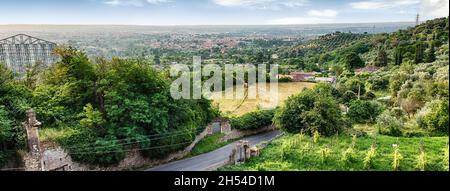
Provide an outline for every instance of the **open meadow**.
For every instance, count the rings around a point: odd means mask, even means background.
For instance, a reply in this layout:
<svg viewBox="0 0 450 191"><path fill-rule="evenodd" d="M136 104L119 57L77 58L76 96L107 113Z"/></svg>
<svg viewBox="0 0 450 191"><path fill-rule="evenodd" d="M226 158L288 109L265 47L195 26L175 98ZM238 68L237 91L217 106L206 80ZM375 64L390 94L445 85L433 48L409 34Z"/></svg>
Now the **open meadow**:
<svg viewBox="0 0 450 191"><path fill-rule="evenodd" d="M221 98L219 96L225 92L219 92L214 94L213 95L214 104L219 106L221 112L225 114L229 114L233 115L238 116L257 110L259 108L263 109L272 106L271 100L274 100L274 97L268 91L266 94L260 95L255 99L227 99ZM306 88L311 88L315 86L315 83L301 82L294 82L290 83L279 83L278 88L278 99L274 105L279 106L290 96L296 94L300 93ZM268 83L267 90L269 90L269 85Z"/></svg>

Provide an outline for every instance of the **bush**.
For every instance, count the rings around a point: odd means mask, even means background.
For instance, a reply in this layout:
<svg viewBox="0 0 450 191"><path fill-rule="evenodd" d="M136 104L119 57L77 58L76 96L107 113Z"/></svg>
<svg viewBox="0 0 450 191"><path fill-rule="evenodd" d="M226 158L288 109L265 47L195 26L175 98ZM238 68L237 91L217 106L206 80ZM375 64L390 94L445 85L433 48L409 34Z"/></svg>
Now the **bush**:
<svg viewBox="0 0 450 191"><path fill-rule="evenodd" d="M369 91L365 93L364 98L368 100L373 100L377 98L377 96L375 95L376 94L370 91Z"/></svg>
<svg viewBox="0 0 450 191"><path fill-rule="evenodd" d="M278 79L279 84L280 83L284 83L293 82L293 79L290 77L282 77Z"/></svg>
<svg viewBox="0 0 450 191"><path fill-rule="evenodd" d="M378 116L382 113L383 109L384 109L382 105L375 101L371 101L355 100L350 103L349 107L349 111L347 115L351 120L357 123L371 123L375 121Z"/></svg>
<svg viewBox="0 0 450 191"><path fill-rule="evenodd" d="M399 146L398 145L394 145L394 149L393 158L392 167L394 171L396 171L400 170L401 164L402 159L403 161L403 157L401 153L400 152Z"/></svg>
<svg viewBox="0 0 450 191"><path fill-rule="evenodd" d="M377 154L377 149L375 145L372 145L370 149L366 152L366 155L363 162L364 166L365 169L369 169L373 167L374 163L374 159L376 158Z"/></svg>
<svg viewBox="0 0 450 191"><path fill-rule="evenodd" d="M403 121L401 119L397 119L392 113L392 112L388 110L384 112L377 118L376 122L377 121L378 132L383 135L386 135L398 137L402 136L402 129L404 125Z"/></svg>
<svg viewBox="0 0 450 191"><path fill-rule="evenodd" d="M259 110L261 111L251 112L239 117L235 117L231 119L231 124L232 128L242 130L250 130L262 128L273 124L273 119L275 114L275 110Z"/></svg>
<svg viewBox="0 0 450 191"><path fill-rule="evenodd" d="M357 94L352 91L347 91L342 95L342 99L343 103L350 103L352 101L357 99L358 98Z"/></svg>
<svg viewBox="0 0 450 191"><path fill-rule="evenodd" d="M419 113L416 118L417 122L419 125L421 127L428 130L428 131L433 133L440 134L448 135L449 133L449 104L447 99L447 101L443 101L439 100L440 101L434 101L427 104Z"/></svg>
<svg viewBox="0 0 450 191"><path fill-rule="evenodd" d="M313 89L309 89L304 91L300 94L290 97L285 103L284 107L278 110L275 116L275 123L277 126L290 133L298 133L302 131L311 135L316 130L321 134L325 136L333 135L342 130L344 125L345 124L338 104L331 95L332 89L330 85L322 85L317 86Z"/></svg>

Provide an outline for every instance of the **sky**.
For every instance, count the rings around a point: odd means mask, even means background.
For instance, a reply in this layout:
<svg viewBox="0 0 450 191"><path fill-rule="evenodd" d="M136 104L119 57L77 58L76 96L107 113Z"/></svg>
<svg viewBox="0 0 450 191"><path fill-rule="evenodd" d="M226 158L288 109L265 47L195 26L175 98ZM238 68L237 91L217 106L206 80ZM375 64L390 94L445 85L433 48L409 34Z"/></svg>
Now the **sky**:
<svg viewBox="0 0 450 191"><path fill-rule="evenodd" d="M73 25L77 24L86 25L186 25L277 25L300 24L349 23L398 22L414 22L418 12L423 20L439 17L445 17L449 15L449 0L0 0L0 24L64 24Z"/></svg>

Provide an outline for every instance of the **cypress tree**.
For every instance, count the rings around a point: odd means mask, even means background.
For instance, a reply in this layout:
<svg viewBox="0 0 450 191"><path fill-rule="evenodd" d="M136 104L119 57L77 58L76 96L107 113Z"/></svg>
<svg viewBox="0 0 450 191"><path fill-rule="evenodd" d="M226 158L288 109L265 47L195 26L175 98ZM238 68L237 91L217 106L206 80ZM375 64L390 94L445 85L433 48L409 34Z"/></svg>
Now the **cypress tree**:
<svg viewBox="0 0 450 191"><path fill-rule="evenodd" d="M427 52L426 61L428 63L434 62L436 60L435 51L435 46L434 44L436 43L432 42L430 44L430 50Z"/></svg>
<svg viewBox="0 0 450 191"><path fill-rule="evenodd" d="M424 50L423 43L419 41L416 43L415 50L415 63L418 64L423 62L424 60Z"/></svg>
<svg viewBox="0 0 450 191"><path fill-rule="evenodd" d="M402 48L397 47L395 50L395 65L401 65L403 62L403 52Z"/></svg>
<svg viewBox="0 0 450 191"><path fill-rule="evenodd" d="M378 53L375 65L379 67L384 67L388 65L388 59L386 51L385 52L384 48L380 47Z"/></svg>

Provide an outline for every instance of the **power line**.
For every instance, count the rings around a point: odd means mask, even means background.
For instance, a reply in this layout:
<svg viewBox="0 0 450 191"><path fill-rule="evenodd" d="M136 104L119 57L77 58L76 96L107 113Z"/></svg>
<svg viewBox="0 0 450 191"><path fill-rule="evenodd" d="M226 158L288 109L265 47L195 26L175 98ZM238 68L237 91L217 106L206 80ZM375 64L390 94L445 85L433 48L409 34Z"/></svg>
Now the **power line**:
<svg viewBox="0 0 450 191"><path fill-rule="evenodd" d="M183 143L173 144L169 145L159 146L137 149L132 149L117 151L111 151L101 152L103 151L97 152L87 152L71 153L73 155L92 154L106 154L115 153L124 152L137 151L150 150L164 148L176 146L181 145L190 144L193 142L185 142Z"/></svg>
<svg viewBox="0 0 450 191"><path fill-rule="evenodd" d="M157 137L162 138L169 137L174 135L178 135L178 133L185 134L193 133L189 131L191 130L179 130L181 131L177 131L160 134L157 134L145 136L140 137L141 138L152 138ZM82 147L85 147L94 146L98 143L94 142L96 143L92 143L82 144L70 147L65 147L65 149L74 149ZM138 136L137 138L133 138L119 139L115 140L118 141L122 141L120 142L127 141L139 138ZM196 134L197 133L200 132L204 130L204 128L199 128L194 130ZM132 143L120 143L123 144L134 144ZM145 140L147 141L154 140L152 139L148 140ZM156 140L160 140L158 139L156 138ZM145 141L141 141L144 142L146 142ZM134 143L136 143L135 141ZM182 133L183 132L185 133Z"/></svg>
<svg viewBox="0 0 450 191"><path fill-rule="evenodd" d="M146 142L157 140L159 140L170 137L175 137L183 135L190 133L188 132L186 133L180 133L158 138L150 139L139 141L138 141L127 143L118 144L106 146L90 147L88 146L84 147L82 146L72 147L72 149L83 148L85 148L80 150L82 151L92 149L104 149L111 148L117 146L122 146L134 144Z"/></svg>

